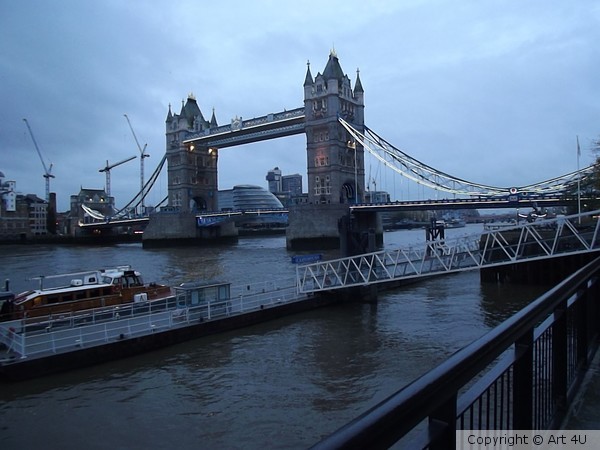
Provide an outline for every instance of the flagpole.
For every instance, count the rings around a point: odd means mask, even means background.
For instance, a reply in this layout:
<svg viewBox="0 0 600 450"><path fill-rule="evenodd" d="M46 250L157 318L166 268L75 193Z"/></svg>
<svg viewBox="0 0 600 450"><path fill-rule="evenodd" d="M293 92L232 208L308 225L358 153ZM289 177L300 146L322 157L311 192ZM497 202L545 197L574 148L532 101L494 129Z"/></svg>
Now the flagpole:
<svg viewBox="0 0 600 450"><path fill-rule="evenodd" d="M578 221L579 225L581 225L581 205L580 184L580 177L578 173L577 184L577 188L578 210L578 216L579 214ZM580 165L580 154L581 154L579 142L578 135L576 136L577 144L577 170L579 173Z"/></svg>

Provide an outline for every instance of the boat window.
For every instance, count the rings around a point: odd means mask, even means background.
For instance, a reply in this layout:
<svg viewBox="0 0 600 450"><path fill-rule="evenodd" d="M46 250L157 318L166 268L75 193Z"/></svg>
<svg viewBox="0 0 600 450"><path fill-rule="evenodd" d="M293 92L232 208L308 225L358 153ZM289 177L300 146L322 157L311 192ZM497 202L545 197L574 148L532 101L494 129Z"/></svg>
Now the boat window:
<svg viewBox="0 0 600 450"><path fill-rule="evenodd" d="M218 299L220 300L224 300L229 299L230 294L229 291L229 285L221 285L223 286L219 286L219 292Z"/></svg>
<svg viewBox="0 0 600 450"><path fill-rule="evenodd" d="M76 293L76 298L77 300L84 299L86 296L86 291L80 291Z"/></svg>
<svg viewBox="0 0 600 450"><path fill-rule="evenodd" d="M40 306L50 302L54 303L58 302L58 296L50 296L46 297L36 297L34 300L34 305L36 306Z"/></svg>
<svg viewBox="0 0 600 450"><path fill-rule="evenodd" d="M204 291L204 295L206 300L210 302L213 302L217 300L217 288L213 287L209 287L211 288L205 288Z"/></svg>
<svg viewBox="0 0 600 450"><path fill-rule="evenodd" d="M113 282L113 278L111 277L105 276L102 278L102 282L105 284L112 284Z"/></svg>
<svg viewBox="0 0 600 450"><path fill-rule="evenodd" d="M91 298L94 297L98 297L99 295L99 289L94 289L89 291L89 295Z"/></svg>

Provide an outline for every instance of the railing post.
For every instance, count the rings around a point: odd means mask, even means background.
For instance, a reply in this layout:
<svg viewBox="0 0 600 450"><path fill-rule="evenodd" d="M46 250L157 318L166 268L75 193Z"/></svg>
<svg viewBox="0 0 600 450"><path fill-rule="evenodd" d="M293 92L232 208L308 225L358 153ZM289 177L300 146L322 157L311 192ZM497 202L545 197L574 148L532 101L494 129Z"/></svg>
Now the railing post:
<svg viewBox="0 0 600 450"><path fill-rule="evenodd" d="M21 358L26 358L27 356L27 350L26 335L26 331L23 331L22 334L22 338L21 342L22 346Z"/></svg>
<svg viewBox="0 0 600 450"><path fill-rule="evenodd" d="M554 315L555 319L552 328L552 342L551 346L552 362L552 397L558 412L562 412L566 407L567 392L568 352L567 315L567 301L565 300L554 310Z"/></svg>
<svg viewBox="0 0 600 450"><path fill-rule="evenodd" d="M579 290L577 293L575 312L576 312L575 318L577 354L576 364L579 366L583 365L585 367L588 363L589 341L590 336L588 332L588 316L587 312L588 312L589 291L586 286L586 289Z"/></svg>
<svg viewBox="0 0 600 450"><path fill-rule="evenodd" d="M440 432L440 434L435 436L428 448L431 450L453 450L456 448L457 398L457 393L455 392L450 398L429 415L429 423L430 433L435 434L436 428L441 428L444 430Z"/></svg>
<svg viewBox="0 0 600 450"><path fill-rule="evenodd" d="M600 280L598 277L594 277L588 282L592 285L588 289L589 294L588 297L588 320L589 330L592 336L597 336L600 332L600 300L598 300L600 297Z"/></svg>
<svg viewBox="0 0 600 450"><path fill-rule="evenodd" d="M516 430L531 430L533 422L533 329L529 329L525 335L516 341L515 346L515 354L516 360L513 369L513 376L514 380L513 391L513 414L514 422L512 428Z"/></svg>

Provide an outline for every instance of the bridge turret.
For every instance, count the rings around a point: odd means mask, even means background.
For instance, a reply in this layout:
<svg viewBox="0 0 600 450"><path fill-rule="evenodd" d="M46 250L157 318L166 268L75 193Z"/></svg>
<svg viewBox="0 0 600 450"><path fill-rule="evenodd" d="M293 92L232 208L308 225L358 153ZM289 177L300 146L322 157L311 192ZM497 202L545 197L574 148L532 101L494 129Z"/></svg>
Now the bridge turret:
<svg viewBox="0 0 600 450"><path fill-rule="evenodd" d="M305 96L305 98L310 94L313 87L314 82L313 79L310 69L310 61L307 61L307 71L304 84Z"/></svg>
<svg viewBox="0 0 600 450"><path fill-rule="evenodd" d="M356 122L364 125L364 90L360 78L360 72L358 68L356 72L357 73L355 85L353 93L356 100L357 104L355 108Z"/></svg>

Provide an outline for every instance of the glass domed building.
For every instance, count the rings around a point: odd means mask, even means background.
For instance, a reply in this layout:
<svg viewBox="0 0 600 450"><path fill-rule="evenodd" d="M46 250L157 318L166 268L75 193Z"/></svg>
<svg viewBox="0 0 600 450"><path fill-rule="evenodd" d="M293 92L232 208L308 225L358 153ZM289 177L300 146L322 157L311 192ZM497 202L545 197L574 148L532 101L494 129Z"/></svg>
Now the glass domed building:
<svg viewBox="0 0 600 450"><path fill-rule="evenodd" d="M284 209L283 205L275 195L267 190L259 186L249 185L235 185L233 189L220 191L218 193L218 209L221 211L246 211L269 210L273 212L256 215L248 214L241 217L236 223L240 230L247 229L282 229L287 226L288 220L288 216L287 212L279 211Z"/></svg>
<svg viewBox="0 0 600 450"><path fill-rule="evenodd" d="M282 209L283 205L274 194L259 186L249 185L236 185L230 190L219 191L218 204L219 210L224 211L237 211L263 209Z"/></svg>

